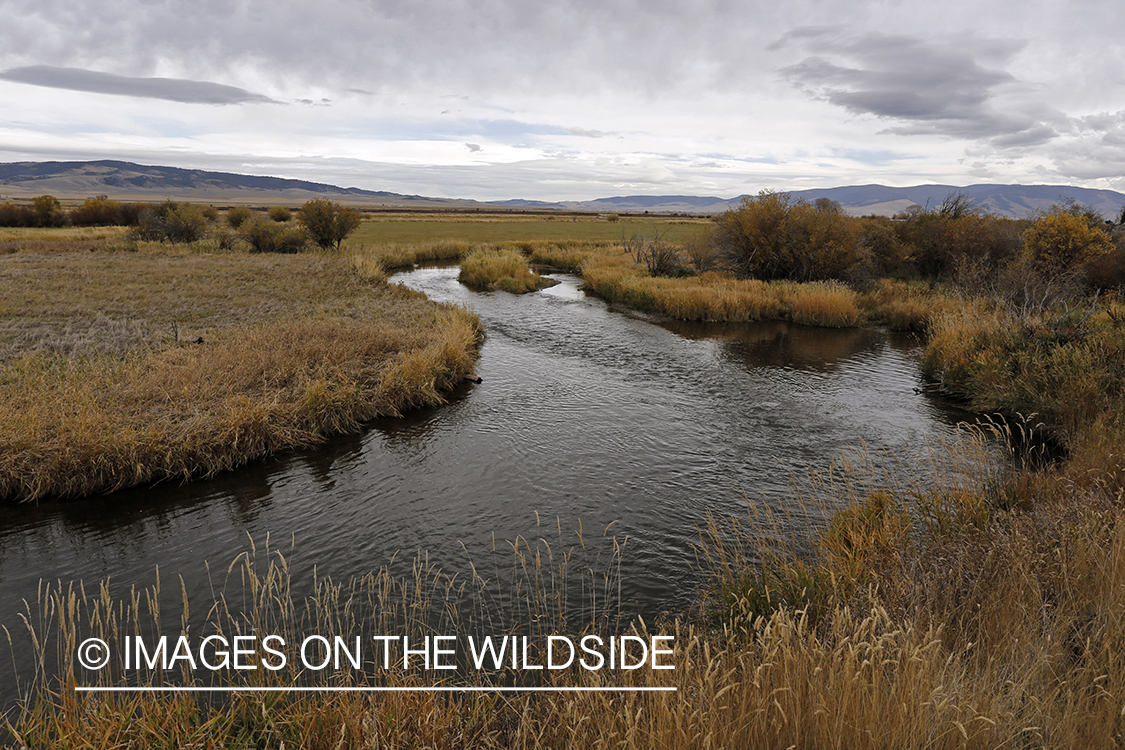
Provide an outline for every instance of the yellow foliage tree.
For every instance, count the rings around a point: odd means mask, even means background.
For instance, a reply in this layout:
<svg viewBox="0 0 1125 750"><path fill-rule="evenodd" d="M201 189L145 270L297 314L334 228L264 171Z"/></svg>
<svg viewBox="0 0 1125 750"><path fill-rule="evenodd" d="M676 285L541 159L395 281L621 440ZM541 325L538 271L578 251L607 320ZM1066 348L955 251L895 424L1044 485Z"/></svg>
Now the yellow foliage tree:
<svg viewBox="0 0 1125 750"><path fill-rule="evenodd" d="M1034 222L1023 234L1024 248L1033 267L1040 272L1059 273L1073 270L1112 251L1114 246L1109 236L1102 227L1093 225L1085 215L1079 215L1064 208L1058 208Z"/></svg>
<svg viewBox="0 0 1125 750"><path fill-rule="evenodd" d="M788 194L764 191L754 198L746 198L740 206L721 215L717 220L716 242L731 267L741 276L762 279L789 279L804 281L848 278L871 261L870 251L860 244L860 227L857 221L839 211L819 209L806 201L792 199Z"/></svg>

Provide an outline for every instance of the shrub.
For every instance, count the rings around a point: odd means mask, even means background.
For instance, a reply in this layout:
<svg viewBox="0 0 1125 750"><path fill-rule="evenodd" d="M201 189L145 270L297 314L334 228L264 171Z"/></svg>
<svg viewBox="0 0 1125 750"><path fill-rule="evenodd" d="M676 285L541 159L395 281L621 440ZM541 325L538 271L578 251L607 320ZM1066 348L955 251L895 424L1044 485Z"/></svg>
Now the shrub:
<svg viewBox="0 0 1125 750"><path fill-rule="evenodd" d="M70 220L73 225L80 226L112 226L121 224L122 203L109 199L106 195L100 195L93 198L87 198L80 207L73 209L70 213Z"/></svg>
<svg viewBox="0 0 1125 750"><path fill-rule="evenodd" d="M1093 289L1110 289L1120 287L1125 287L1125 234L1115 240L1115 249L1092 260L1087 266L1088 282Z"/></svg>
<svg viewBox="0 0 1125 750"><path fill-rule="evenodd" d="M158 205L147 209L141 216L135 235L137 239L153 241L167 241L175 243L186 243L198 241L204 237L208 224L203 208L189 203L177 203L169 199Z"/></svg>
<svg viewBox="0 0 1125 750"><path fill-rule="evenodd" d="M308 239L307 234L301 230L285 226L262 216L258 216L248 221L244 222L240 228L240 234L250 245L253 252L288 253L295 253L303 249Z"/></svg>
<svg viewBox="0 0 1125 750"><path fill-rule="evenodd" d="M58 199L50 195L42 195L32 199L32 211L36 227L55 227L64 226L67 222L67 215L64 211Z"/></svg>
<svg viewBox="0 0 1125 750"><path fill-rule="evenodd" d="M788 194L764 191L755 198L746 198L739 207L726 212L717 219L716 241L721 253L738 276L770 280L781 279L804 281L852 278L870 264L870 252L859 243L859 229L855 219L835 211L819 210L804 200L793 200Z"/></svg>
<svg viewBox="0 0 1125 750"><path fill-rule="evenodd" d="M681 266L681 260L676 247L665 240L658 230L651 238L637 233L627 240L622 236L622 245L633 257L635 262L645 266L650 276L673 276Z"/></svg>
<svg viewBox="0 0 1125 750"><path fill-rule="evenodd" d="M881 216L870 216L860 219L862 229L860 243L869 250L877 274L885 276L896 276L905 274L911 267L914 247L902 241L895 232L894 224L889 218Z"/></svg>
<svg viewBox="0 0 1125 750"><path fill-rule="evenodd" d="M1025 251L1034 268L1041 272L1053 275L1075 270L1089 262L1108 254L1114 249L1112 241L1100 223L1094 224L1088 215L1058 205L1053 211L1037 219L1023 235Z"/></svg>
<svg viewBox="0 0 1125 750"><path fill-rule="evenodd" d="M298 212L298 220L314 243L325 249L332 248L339 250L342 241L358 227L362 217L357 210L343 206L327 199L314 199L305 203Z"/></svg>
<svg viewBox="0 0 1125 750"><path fill-rule="evenodd" d="M229 208L226 214L226 219L231 228L237 229L254 214L251 209L241 206Z"/></svg>
<svg viewBox="0 0 1125 750"><path fill-rule="evenodd" d="M30 207L9 203L0 204L0 226L7 227L26 227L33 226L35 221L34 213Z"/></svg>
<svg viewBox="0 0 1125 750"><path fill-rule="evenodd" d="M275 222L283 223L292 220L292 212L287 207L281 206L273 206L268 209L267 215Z"/></svg>
<svg viewBox="0 0 1125 750"><path fill-rule="evenodd" d="M721 265L721 259L717 251L717 245L715 236L716 232L715 228L711 227L683 241L681 249L687 259L697 271L701 273L718 269Z"/></svg>

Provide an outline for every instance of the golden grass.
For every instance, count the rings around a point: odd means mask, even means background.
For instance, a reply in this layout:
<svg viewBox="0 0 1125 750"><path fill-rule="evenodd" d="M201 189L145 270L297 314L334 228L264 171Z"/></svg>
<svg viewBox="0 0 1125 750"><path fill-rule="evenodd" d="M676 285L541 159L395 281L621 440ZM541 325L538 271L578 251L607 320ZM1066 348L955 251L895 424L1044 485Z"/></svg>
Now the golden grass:
<svg viewBox="0 0 1125 750"><path fill-rule="evenodd" d="M879 748L1117 748L1125 730L1125 499L1098 490L1068 497L1049 478L1030 479L1037 501L1023 512L1005 511L993 496L994 517L985 525L958 521L942 526L915 521L894 506L901 488L871 493L820 532L808 561L774 559L776 598L765 607L744 576L767 547L776 551L767 520L755 515L732 539L713 520L700 544L727 595L709 623L680 618L652 625L635 621L629 633L674 635L673 670L547 672L537 683L550 686L675 687L678 692L514 695L468 694L451 701L429 693L237 695L210 703L165 695L99 697L73 693L74 684L118 685L126 679L119 662L95 676L72 664L76 644L92 633L118 644L124 635L153 632L160 586L115 600L104 583L90 594L76 588L48 587L25 615L44 669L26 706L10 720L9 732L23 747L268 747L615 748L816 747ZM487 632L563 633L569 604L561 595L570 567L584 568L587 544L538 531L547 541L514 540L511 574L453 580L418 558L413 576L395 580L384 570L342 583L322 579L309 599L294 601L284 555L267 552L263 566L252 553L235 560L215 602L183 602L184 612L164 612L162 622L172 624L193 608L209 608L207 633L281 633L291 645L308 633L464 633L465 613L490 610L482 599L498 589L517 607L514 617L488 622ZM289 668L279 673L133 674L131 684L306 685L421 686L439 684L437 675L350 671L309 674ZM460 670L439 683L487 687L514 676ZM985 489L972 480L951 488L973 506ZM858 491L853 479L837 473L822 479L845 495ZM602 609L615 581L609 576L590 590ZM579 632L614 632L615 623L595 619ZM978 443L952 460L973 468ZM805 588L781 588L798 572ZM735 550L730 544L768 546Z"/></svg>
<svg viewBox="0 0 1125 750"><path fill-rule="evenodd" d="M357 245L426 244L443 241L454 241L475 244L510 242L614 242L637 233L652 232L655 227L669 239L675 241L685 239L712 224L711 219L683 217L655 217L651 219L624 218L616 223L595 215L516 215L509 213L466 212L445 214L425 213L369 213L356 232L347 242Z"/></svg>
<svg viewBox="0 0 1125 750"><path fill-rule="evenodd" d="M472 247L469 243L457 240L447 240L443 241L383 243L375 245L360 244L353 239L344 244L345 251L358 254L375 260L386 270L408 268L420 263L444 261L459 261L469 253Z"/></svg>
<svg viewBox="0 0 1125 750"><path fill-rule="evenodd" d="M412 292L380 282L381 267L367 260L323 255L273 256L166 252L155 253L19 253L0 257L0 413L0 497L26 500L56 495L75 496L169 478L210 474L281 449L317 442L325 435L353 429L366 420L441 401L440 392L471 372L480 335L479 321L463 310L434 305Z"/></svg>
<svg viewBox="0 0 1125 750"><path fill-rule="evenodd" d="M582 264L582 276L587 287L608 301L621 303L636 309L660 313L676 319L714 321L748 321L776 319L829 327L851 327L863 321L864 315L857 305L857 293L840 284L819 282L810 284L737 279L715 271L682 278L653 277L637 266L623 249L613 248L591 253Z"/></svg>
<svg viewBox="0 0 1125 750"><path fill-rule="evenodd" d="M516 294L531 292L553 285L556 281L544 278L528 269L528 260L520 252L502 247L496 248L483 246L474 249L462 260L459 281L471 286L503 290Z"/></svg>
<svg viewBox="0 0 1125 750"><path fill-rule="evenodd" d="M27 747L170 746L633 748L800 747L893 748L1111 748L1125 745L1125 411L1122 407L1125 337L1119 303L1021 317L981 300L962 300L887 281L862 298L835 288L738 282L717 274L687 279L644 279L623 253L603 249L582 259L587 284L600 284L629 304L707 318L723 309L714 301L730 293L733 315L760 308L782 318L849 319L859 310L930 334L926 368L981 407L1038 411L1051 424L1061 425L1071 454L1068 463L1041 470L989 460L981 438L932 458L934 470L895 482L859 475L846 463L812 477L818 495L833 502L797 511L825 520L809 539L782 540L777 521L752 504L748 523L714 521L702 532L700 550L715 578L700 619L682 618L635 629L676 634L675 671L546 674L547 684L677 686L676 694L605 694L466 697L445 701L431 695L238 697L217 705L150 697L103 699L77 696L66 688L69 672L60 669L62 684L40 684L25 712L15 717L9 731ZM308 603L293 602L280 575L272 585L254 584L251 624L260 627L289 612L289 623L380 623L418 611L451 618L465 590L424 583L373 590L330 584ZM45 615L29 613L29 622L61 623L53 637L65 666L80 628L127 627L144 596L122 603L99 591L100 610L56 590L43 597ZM539 621L534 607L521 608L507 625L560 624L564 605L541 578L520 581L507 601L551 601L552 616ZM542 562L524 545L521 569L562 577L566 555ZM1013 451L1022 452L1027 441L1010 440ZM293 616L312 606L305 621ZM342 610L353 620L332 620Z"/></svg>
<svg viewBox="0 0 1125 750"><path fill-rule="evenodd" d="M894 330L905 331L928 332L931 319L936 315L947 313L960 308L962 302L954 295L932 287L924 282L908 282L886 279L880 279L874 288L860 295L858 303L871 319L881 321Z"/></svg>

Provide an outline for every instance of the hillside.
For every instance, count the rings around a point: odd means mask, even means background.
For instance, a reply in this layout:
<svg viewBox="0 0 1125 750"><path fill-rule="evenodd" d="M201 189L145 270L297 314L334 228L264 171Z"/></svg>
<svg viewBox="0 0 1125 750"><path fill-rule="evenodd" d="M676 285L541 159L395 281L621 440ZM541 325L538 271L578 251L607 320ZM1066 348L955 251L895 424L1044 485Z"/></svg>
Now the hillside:
<svg viewBox="0 0 1125 750"><path fill-rule="evenodd" d="M476 208L589 211L604 213L674 213L715 214L738 205L744 196L729 198L684 195L620 196L584 201L546 201L515 199L488 203L465 199L446 199L342 187L300 180L108 161L81 162L38 162L0 163L0 199L28 198L47 193L70 201L101 194L124 200L160 200L166 198L205 202L298 204L313 198L325 198L365 207ZM1125 194L1114 191L1059 185L1013 185L980 184L963 187L948 185L923 185L903 188L878 185L863 185L791 191L791 195L811 201L824 197L838 202L852 215L876 214L893 215L913 205L937 207L949 193L963 192L986 211L1012 218L1023 218L1069 198L1093 208L1107 218L1118 219L1125 204Z"/></svg>
<svg viewBox="0 0 1125 750"><path fill-rule="evenodd" d="M1023 218L1069 198L1090 206L1107 218L1119 218L1125 204L1125 194L1109 190L1101 190L1061 185L1007 185L980 184L964 187L945 185L925 185L901 188L878 185L865 185L790 191L793 197L813 201L822 197L837 201L852 215L876 214L893 215L913 205L937 207L949 193L963 192L986 211L1010 218ZM738 205L745 196L731 198L680 196L621 196L587 201L548 203L516 200L506 201L504 205L610 212L691 213L718 213Z"/></svg>
<svg viewBox="0 0 1125 750"><path fill-rule="evenodd" d="M86 162L36 162L0 163L0 198L26 198L49 193L61 199L80 199L101 194L124 200L160 200L166 198L194 201L245 203L301 203L313 198L327 198L349 204L368 206L457 207L482 205L474 201L462 201L341 187L300 180L158 166L146 166L127 162L106 160Z"/></svg>

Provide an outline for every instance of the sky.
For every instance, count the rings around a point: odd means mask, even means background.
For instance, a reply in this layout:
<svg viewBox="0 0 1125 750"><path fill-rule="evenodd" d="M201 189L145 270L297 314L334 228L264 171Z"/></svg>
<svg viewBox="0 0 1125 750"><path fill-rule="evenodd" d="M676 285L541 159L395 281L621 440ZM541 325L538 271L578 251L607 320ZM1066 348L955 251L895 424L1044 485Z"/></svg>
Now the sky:
<svg viewBox="0 0 1125 750"><path fill-rule="evenodd" d="M1125 191L1125 63L1120 0L880 0L316 0L0 0L0 162L103 159L304 179L344 186L447 198L577 200L623 195L703 195L727 198L749 193L873 183L889 185L1001 183L1065 184Z"/></svg>

